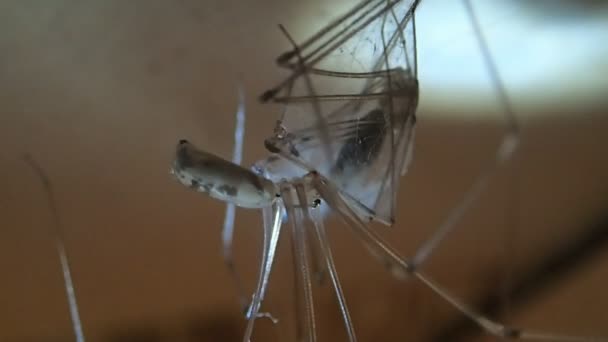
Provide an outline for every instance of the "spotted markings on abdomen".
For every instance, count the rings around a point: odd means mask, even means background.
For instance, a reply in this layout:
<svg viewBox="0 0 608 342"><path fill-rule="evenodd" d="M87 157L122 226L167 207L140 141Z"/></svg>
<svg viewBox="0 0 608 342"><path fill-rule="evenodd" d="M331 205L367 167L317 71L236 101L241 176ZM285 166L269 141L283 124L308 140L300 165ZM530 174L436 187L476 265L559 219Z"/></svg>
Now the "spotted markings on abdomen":
<svg viewBox="0 0 608 342"><path fill-rule="evenodd" d="M223 184L217 188L217 191L222 193L230 197L236 197L238 193L238 188L236 187L225 184Z"/></svg>

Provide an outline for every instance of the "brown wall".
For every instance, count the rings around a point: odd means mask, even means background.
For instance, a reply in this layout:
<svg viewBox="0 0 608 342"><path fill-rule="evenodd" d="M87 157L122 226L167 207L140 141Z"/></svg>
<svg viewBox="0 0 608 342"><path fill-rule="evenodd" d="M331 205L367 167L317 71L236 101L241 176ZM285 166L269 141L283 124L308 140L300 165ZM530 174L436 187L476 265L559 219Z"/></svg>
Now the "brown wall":
<svg viewBox="0 0 608 342"><path fill-rule="evenodd" d="M262 140L271 130L276 109L257 104L254 97L282 76L271 62L287 45L274 25L279 22L305 28L309 16L319 19L309 25L319 25L332 15L333 6L307 8L299 2L264 1L259 3L174 1L54 1L0 1L0 218L0 341L62 341L71 339L70 323L57 256L49 230L51 218L39 180L21 158L28 152L44 167L54 186L86 335L89 341L135 341L134 334L142 334L141 341L199 341L238 341L242 328L234 288L221 260L220 233L224 204L186 190L171 179L168 170L176 140L184 137L221 156L230 155L237 82L240 77L248 93L248 117L245 158L248 164L264 155ZM458 296L473 301L493 294L545 259L556 248L572 241L604 218L608 198L607 115L602 101L564 99L569 106L555 100L518 113L524 126L522 147L512 164L498 174L491 186L425 268ZM422 96L414 164L401 185L398 222L393 229L380 228L407 255L428 235L491 157L499 138L501 123L471 115L471 110L426 102ZM330 230L341 275L361 340L421 340L439 332L458 314L413 281L394 281L339 225L331 224ZM608 336L606 317L608 298L602 292L608 277L608 253L602 250L594 258L582 259L565 278L541 289L520 306L510 306L509 317L519 324L565 333ZM291 299L289 250L283 245L266 307L282 320L277 329L261 321L258 337L262 341L289 340ZM254 212L239 211L235 247L237 264L249 286L253 286L260 242L259 216ZM341 322L329 288L319 296L322 335L329 341L343 337Z"/></svg>

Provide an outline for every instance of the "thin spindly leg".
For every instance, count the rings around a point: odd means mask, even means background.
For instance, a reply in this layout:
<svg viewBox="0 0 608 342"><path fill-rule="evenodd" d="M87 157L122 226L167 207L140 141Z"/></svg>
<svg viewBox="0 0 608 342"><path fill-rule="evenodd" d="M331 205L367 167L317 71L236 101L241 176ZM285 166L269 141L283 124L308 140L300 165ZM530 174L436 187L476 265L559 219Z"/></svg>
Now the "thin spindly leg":
<svg viewBox="0 0 608 342"><path fill-rule="evenodd" d="M356 342L357 340L352 322L345 298L334 262L328 238L323 223L323 217L321 217L319 210L307 214L309 218L313 222L315 234L317 239L323 256L325 260L327 269L332 283L348 335L349 341Z"/></svg>
<svg viewBox="0 0 608 342"><path fill-rule="evenodd" d="M501 338L537 341L587 342L608 341L608 339L600 338L559 335L551 333L517 329L492 320L479 313L458 299L437 283L432 278L421 272L410 262L404 259L398 252L376 233L364 224L342 198L338 190L318 174L312 174L312 184L321 196L346 224L370 252L376 258L395 274L401 277L411 275L460 312L470 319L487 333Z"/></svg>
<svg viewBox="0 0 608 342"><path fill-rule="evenodd" d="M505 88L499 73L496 67L474 11L469 0L463 0L467 12L471 21L485 65L494 87L497 93L498 99L506 120L506 131L498 147L494 158L476 179L472 185L465 193L463 197L457 205L450 211L445 219L431 237L424 242L418 249L412 259L413 264L418 266L428 259L432 253L444 239L454 228L458 222L472 205L477 200L488 184L490 180L500 166L504 165L513 155L518 145L519 139L519 129L518 124Z"/></svg>
<svg viewBox="0 0 608 342"><path fill-rule="evenodd" d="M311 272L313 276L313 279L316 285L322 285L324 284L327 271L327 267L321 244L319 242L315 234L314 230L310 229L306 229L308 245L312 261L311 268ZM307 220L312 222L308 217L309 208L302 208L307 216Z"/></svg>
<svg viewBox="0 0 608 342"><path fill-rule="evenodd" d="M316 341L316 323L315 319L311 277L311 271L309 261L307 241L307 234L305 230L310 228L305 219L303 212L306 202L297 204L294 202L292 189L289 185L282 188L282 196L292 230L291 234L291 238L294 266L294 278L296 297L296 330L298 342L312 342ZM301 191L296 188L296 192Z"/></svg>
<svg viewBox="0 0 608 342"><path fill-rule="evenodd" d="M222 233L222 241L224 261L234 281L237 291L240 306L245 311L247 307L247 300L242 283L234 263L232 251L232 247L234 231L235 213L235 205L228 202L226 209ZM246 113L245 110L245 98L242 86L239 84L237 88L238 100L238 104L235 121L236 119L234 134L234 142L232 158L233 163L240 165L242 159L242 155Z"/></svg>
<svg viewBox="0 0 608 342"><path fill-rule="evenodd" d="M256 319L261 316L273 318L267 314L260 314L260 307L265 295L276 251L282 223L282 206L279 200L271 206L263 209L263 243L262 260L260 268L258 283L250 306L246 314L248 321L243 340L245 342L249 342L253 333L254 324Z"/></svg>
<svg viewBox="0 0 608 342"><path fill-rule="evenodd" d="M304 73L306 73L329 54L337 49L356 34L383 15L400 1L392 1L378 0L380 1L370 0L362 3L335 21L331 23L311 38L303 43L299 47L294 45L294 49L281 55L277 61L279 65L293 69L293 73L278 85L262 94L260 98L262 102L270 101L279 92ZM411 7L406 16L411 17L416 6ZM293 58L300 60L296 63L288 62ZM312 51L309 51L309 45Z"/></svg>
<svg viewBox="0 0 608 342"><path fill-rule="evenodd" d="M39 166L31 156L25 154L24 158L25 162L33 169L43 185L52 217L51 233L55 241L55 245L60 261L66 294L69 306L70 315L72 323L72 328L77 342L84 342L85 338L83 332L76 296L74 285L72 279L69 261L64 243L62 224L57 207L53 189L50 180L43 169Z"/></svg>
<svg viewBox="0 0 608 342"><path fill-rule="evenodd" d="M368 12L380 4L374 0L368 0L360 3L339 18L335 19L314 35L302 43L299 47L301 49L306 49L314 43L316 43L325 36L329 35L325 43L320 46L322 47L338 38L351 28L344 25L345 21L360 11L364 13ZM282 66L289 65L289 61L295 56L296 52L293 49L280 55L277 59L277 64ZM374 7L365 9L365 7L375 2L377 3ZM340 27L341 25L342 27L341 31L332 34L331 32ZM312 55L322 49L319 48L309 55ZM355 19L353 23L356 23L362 19Z"/></svg>
<svg viewBox="0 0 608 342"><path fill-rule="evenodd" d="M316 122L315 126L320 133L320 136L326 160L328 163L332 160L333 150L330 138L330 135L326 118L322 114L320 104L316 101L312 101L311 104L313 113L316 118ZM286 37L294 47L294 51L298 60L298 67L304 70L306 70L304 64L299 48L293 39L282 25L279 25L279 27ZM313 87L312 82L308 73L305 71L302 73L307 90L312 98L317 96Z"/></svg>

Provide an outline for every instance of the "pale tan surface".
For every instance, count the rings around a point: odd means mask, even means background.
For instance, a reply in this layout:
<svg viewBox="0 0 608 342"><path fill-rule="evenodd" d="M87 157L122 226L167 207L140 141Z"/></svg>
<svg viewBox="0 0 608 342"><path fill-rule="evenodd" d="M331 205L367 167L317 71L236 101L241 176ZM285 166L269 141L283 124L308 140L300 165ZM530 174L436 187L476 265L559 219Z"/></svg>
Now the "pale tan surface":
<svg viewBox="0 0 608 342"><path fill-rule="evenodd" d="M201 341L238 340L242 326L232 284L220 257L220 229L225 205L184 189L169 177L168 169L176 140L186 137L202 147L225 157L230 156L236 81L240 76L248 95L249 108L245 154L246 164L264 156L262 141L275 119L275 109L256 104L254 97L281 77L271 61L287 46L274 24L280 22L305 28L307 15L325 21L331 9L306 8L298 1L248 3L177 1L96 1L79 2L55 1L0 1L0 104L0 177L3 191L0 200L0 341L71 341L70 323L57 259L48 228L50 216L39 181L20 157L29 152L47 171L56 190L87 340L107 341L121 332L160 331L167 341L187 340L188 330L198 330ZM426 268L436 279L465 299L501 285L504 263L515 269L539 259L548 248L568 239L603 217L608 199L607 119L605 106L582 103L576 112L560 113L560 102L542 111L561 114L525 120L523 148L511 167L498 175L496 181ZM438 120L432 103L422 101L414 165L402 184L398 224L386 234L407 254L436 226L491 155L500 133L497 124L458 120L459 110L453 110L452 120ZM330 226L339 268L361 341L419 340L436 330L455 313L420 286L395 281L378 266L342 228ZM523 309L510 313L518 323L559 332L608 336L608 299L603 292L608 275L608 257L604 253ZM259 341L290 340L290 253L283 245L266 307L283 320L276 330L266 322L260 322ZM260 231L258 213L238 211L237 264L250 287L256 274ZM329 342L345 336L329 289L320 296L321 333ZM516 182L515 202L519 208L515 228L507 224L507 185Z"/></svg>

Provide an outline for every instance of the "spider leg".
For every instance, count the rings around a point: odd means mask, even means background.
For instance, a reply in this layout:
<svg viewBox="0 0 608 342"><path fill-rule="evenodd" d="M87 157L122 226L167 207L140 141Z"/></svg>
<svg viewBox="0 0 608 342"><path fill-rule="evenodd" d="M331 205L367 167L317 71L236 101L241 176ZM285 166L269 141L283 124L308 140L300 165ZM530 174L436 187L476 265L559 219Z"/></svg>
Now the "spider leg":
<svg viewBox="0 0 608 342"><path fill-rule="evenodd" d="M66 294L68 302L73 331L77 342L84 342L85 340L74 286L68 256L66 251L62 229L62 224L56 202L52 184L48 176L42 167L29 155L25 155L24 160L34 171L40 180L44 188L48 203L52 216L52 225L51 232L55 241L55 244L60 261Z"/></svg>
<svg viewBox="0 0 608 342"><path fill-rule="evenodd" d="M339 306L342 317L348 334L349 342L353 342L357 341L352 320L349 313L346 301L338 275L334 262L330 244L326 232L320 212L312 210L306 210L304 213L306 220L311 221L314 228L314 238L317 242L320 249L320 254L326 265L326 270L329 275ZM299 191L300 200L304 198L302 191Z"/></svg>
<svg viewBox="0 0 608 342"><path fill-rule="evenodd" d="M369 228L357 215L342 198L338 190L318 174L312 174L312 184L321 196L365 246L371 254L383 264L394 274L400 278L404 278L409 275L421 282L435 294L471 320L488 334L507 339L537 341L586 342L608 341L608 339L588 337L570 336L510 327L483 315L472 308L453 295L430 277L416 268L415 264L404 258L393 247L374 231Z"/></svg>
<svg viewBox="0 0 608 342"><path fill-rule="evenodd" d="M224 261L235 284L238 295L240 305L244 312L247 308L247 301L241 279L235 267L232 251L232 247L234 231L235 213L235 205L231 203L227 203L222 232L222 244ZM245 98L242 86L239 84L237 88L238 100L238 105L236 113L236 121L234 133L234 144L232 158L232 162L238 165L242 162L242 158L243 142L244 134L246 113L245 108Z"/></svg>
<svg viewBox="0 0 608 342"><path fill-rule="evenodd" d="M247 310L246 317L248 321L243 340L243 342L250 342L253 331L255 320L260 317L265 317L269 318L276 323L276 320L269 313L260 313L260 308L266 292L278 242L282 221L282 213L283 211L281 202L277 201L271 207L263 208L263 226L264 224L262 260L260 267L258 282L252 301Z"/></svg>
<svg viewBox="0 0 608 342"><path fill-rule="evenodd" d="M505 87L495 64L473 8L469 0L463 0L468 15L472 24L485 65L497 94L498 100L504 114L506 125L506 130L498 147L494 157L465 193L459 203L449 211L447 216L435 231L418 249L412 259L413 264L418 266L427 260L433 252L449 233L453 231L457 223L472 206L483 192L498 169L511 159L519 144L519 126Z"/></svg>
<svg viewBox="0 0 608 342"><path fill-rule="evenodd" d="M293 187L288 186L283 189L282 196L289 220L291 223L291 241L293 256L295 281L294 281L296 297L296 315L297 341L302 341L313 342L317 340L317 336L312 287L311 271L309 251L310 251L308 239L311 235L306 233L306 230L311 228L309 219L307 221L307 214L303 214L309 209L306 205L306 196L304 189L300 184ZM293 190L295 190L295 198L293 198Z"/></svg>

